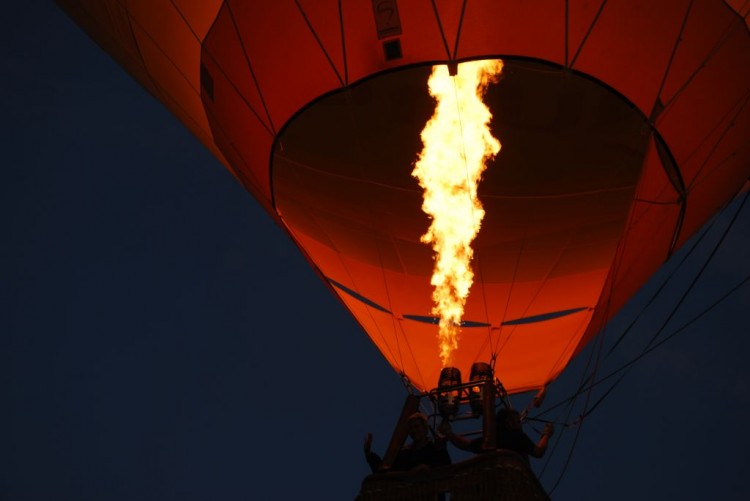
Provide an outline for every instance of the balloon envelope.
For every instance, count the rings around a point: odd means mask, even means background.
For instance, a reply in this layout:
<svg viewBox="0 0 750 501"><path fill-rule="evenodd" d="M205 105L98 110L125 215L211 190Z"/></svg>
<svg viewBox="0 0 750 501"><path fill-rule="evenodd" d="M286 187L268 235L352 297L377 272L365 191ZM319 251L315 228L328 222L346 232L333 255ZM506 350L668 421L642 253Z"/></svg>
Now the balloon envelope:
<svg viewBox="0 0 750 501"><path fill-rule="evenodd" d="M418 240L430 223L421 210L422 192L410 173L421 147L419 133L434 110L426 82L432 65L499 57L506 62L501 81L489 88L485 99L493 114L492 130L504 147L486 171L478 192L487 213L475 245L475 282L468 299L455 365L467 374L472 362L496 360L496 372L511 393L537 388L554 379L577 352L682 243L741 190L750 174L750 40L747 4L710 0L560 2L384 0L175 1L57 0L64 9L205 144L285 229L333 292L352 313L395 370L423 390L435 386L440 369L431 294L432 250Z"/></svg>

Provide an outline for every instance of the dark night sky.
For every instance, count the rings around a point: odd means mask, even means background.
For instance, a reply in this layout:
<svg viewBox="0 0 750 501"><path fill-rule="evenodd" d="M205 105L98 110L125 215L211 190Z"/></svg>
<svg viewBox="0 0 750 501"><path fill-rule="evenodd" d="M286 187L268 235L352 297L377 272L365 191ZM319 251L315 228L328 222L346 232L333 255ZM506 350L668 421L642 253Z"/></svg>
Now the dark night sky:
<svg viewBox="0 0 750 501"><path fill-rule="evenodd" d="M35 0L4 7L0 49L0 101L3 153L0 188L0 393L0 500L76 500L353 499L367 470L360 450L365 432L375 432L375 449L383 451L405 395L400 381L355 322L311 270L287 236L190 134L50 2ZM640 362L585 421L566 474L552 498L561 500L748 499L750 372L744 364L750 352L745 319L750 301L750 287L746 286ZM750 273L750 209L745 209L665 334L690 319ZM616 353L600 362L604 375L638 354L696 272L729 218L725 215L713 226L697 254ZM541 481L549 488L555 483L578 428L567 429ZM550 389L549 404L568 396L580 374L583 357ZM613 322L604 340L613 340L638 308L636 303Z"/></svg>

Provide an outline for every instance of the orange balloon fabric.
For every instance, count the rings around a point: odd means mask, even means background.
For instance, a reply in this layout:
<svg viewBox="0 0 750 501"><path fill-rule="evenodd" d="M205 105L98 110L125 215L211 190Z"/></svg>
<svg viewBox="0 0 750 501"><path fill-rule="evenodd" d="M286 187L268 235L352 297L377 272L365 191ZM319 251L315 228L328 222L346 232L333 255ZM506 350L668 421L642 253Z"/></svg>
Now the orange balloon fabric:
<svg viewBox="0 0 750 501"><path fill-rule="evenodd" d="M503 146L479 185L479 196L487 213L475 245L475 281L468 300L455 365L467 375L472 362L496 360L496 373L510 392L530 390L548 384L671 254L741 190L750 175L750 39L748 2L712 0L505 1L501 0L152 0L58 0L59 5L156 98L163 102L217 157L289 234L331 290L351 312L395 370L421 389L435 387L440 369L431 295L432 249L418 240L430 224L421 210L421 190L410 174L421 147L420 132L434 110L426 85L431 65L500 57L506 63L501 80L490 87L485 98L493 114L492 130Z"/></svg>

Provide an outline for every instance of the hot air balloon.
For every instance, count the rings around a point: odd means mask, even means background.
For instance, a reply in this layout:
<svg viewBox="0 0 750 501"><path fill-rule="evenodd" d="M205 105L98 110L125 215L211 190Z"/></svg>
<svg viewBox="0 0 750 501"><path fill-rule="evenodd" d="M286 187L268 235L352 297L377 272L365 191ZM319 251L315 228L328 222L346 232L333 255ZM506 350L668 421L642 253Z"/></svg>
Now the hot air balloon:
<svg viewBox="0 0 750 501"><path fill-rule="evenodd" d="M740 0L625 0L520 2L516 1L383 0L176 1L58 0L58 4L106 51L189 128L286 231L334 295L349 310L396 372L418 391L433 388L443 369L436 347L437 320L432 310L433 251L419 239L430 222L421 209L423 192L410 174L421 147L420 134L435 105L425 86L433 66L500 58L504 64L501 80L487 88L484 99L492 114L491 127L503 150L489 162L478 189L486 214L474 245L474 283L465 305L459 342L451 364L465 372L476 362L490 363L508 394L541 389L549 384L676 249L744 188L750 174L750 6Z"/></svg>

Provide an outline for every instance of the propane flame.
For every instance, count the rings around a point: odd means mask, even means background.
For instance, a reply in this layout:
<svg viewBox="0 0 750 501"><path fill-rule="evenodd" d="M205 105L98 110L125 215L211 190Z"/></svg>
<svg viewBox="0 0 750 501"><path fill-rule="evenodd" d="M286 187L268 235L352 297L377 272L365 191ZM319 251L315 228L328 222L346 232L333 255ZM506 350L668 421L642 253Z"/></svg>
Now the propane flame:
<svg viewBox="0 0 750 501"><path fill-rule="evenodd" d="M473 255L471 244L478 233L485 212L477 196L477 187L487 160L494 157L500 150L500 142L492 136L489 125L492 115L482 100L487 86L499 77L503 64L501 60L484 60L459 64L456 76L450 76L447 65L435 66L428 82L430 94L436 99L435 112L421 133L423 148L412 174L424 189L422 210L433 219L430 228L421 238L422 242L431 244L435 254L435 265L432 277L434 307L431 314L439 316L439 331L440 357L444 367L452 365L452 356L458 345L458 337L466 299L473 281L471 262Z"/></svg>

